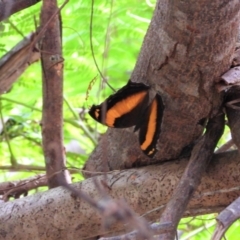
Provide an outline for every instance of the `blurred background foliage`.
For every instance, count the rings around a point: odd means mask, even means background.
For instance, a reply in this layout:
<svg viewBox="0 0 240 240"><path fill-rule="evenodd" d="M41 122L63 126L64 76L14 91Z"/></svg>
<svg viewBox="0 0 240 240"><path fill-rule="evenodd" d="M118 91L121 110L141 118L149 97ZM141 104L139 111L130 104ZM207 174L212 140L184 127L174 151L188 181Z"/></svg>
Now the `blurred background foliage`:
<svg viewBox="0 0 240 240"><path fill-rule="evenodd" d="M67 166L81 168L97 142L100 131L102 133L107 129L97 124L86 113L93 103L97 104L105 97L114 92L103 83L93 59L95 57L98 67L111 86L116 90L126 84L129 79L140 49L147 28L154 9L154 3L136 0L130 1L108 1L96 0L92 9L91 1L83 1L71 0L64 8L61 13L62 17L62 28L64 68L64 142L67 154ZM38 62L31 65L13 86L9 92L1 96L1 110L7 135L3 133L2 123L0 127L1 132L0 139L0 166L11 166L11 160L16 160L18 164L40 166L44 167L44 161L41 146L41 130L40 126L42 101L41 80L41 64ZM38 4L13 15L8 20L1 23L0 29L0 56L2 56L26 36L36 29L35 22L39 23L39 18L41 3ZM33 175L27 171L23 172L17 171L11 172L2 170L1 181L16 179ZM93 87L87 91L92 81ZM92 38L90 38L90 27L92 31ZM59 1L59 6L64 2ZM4 140L9 139L9 144ZM81 178L81 174L76 175ZM93 48L91 52L91 44Z"/></svg>
<svg viewBox="0 0 240 240"><path fill-rule="evenodd" d="M126 84L130 77L140 50L142 42L154 10L155 1L130 0L114 1L95 0L93 8L91 1L70 0L61 12L62 18L62 28L64 68L64 141L69 169L77 169L82 168L89 155L97 143L99 135L107 129L97 124L88 116L87 111L92 104L97 104L114 92L101 81L101 77L94 61L94 57L101 72L110 85L116 90ZM44 172L44 162L41 144L41 130L40 126L42 101L41 78L41 65L38 61L30 66L13 86L9 92L0 96L0 116L4 123L0 122L0 182L23 179ZM36 29L35 22L39 24L39 17L41 6L41 2L31 7L13 15L7 20L0 22L0 58L26 36ZM213 230L215 215L207 215L207 217L189 218L183 219L178 228L182 239L209 239ZM236 229L240 223L236 223L227 234L232 239L237 239ZM78 181L83 179L80 171L73 175L73 181ZM230 137L228 128L220 144L224 143ZM21 169L15 163L23 165ZM64 1L59 1L60 6ZM89 84L94 85L91 89Z"/></svg>

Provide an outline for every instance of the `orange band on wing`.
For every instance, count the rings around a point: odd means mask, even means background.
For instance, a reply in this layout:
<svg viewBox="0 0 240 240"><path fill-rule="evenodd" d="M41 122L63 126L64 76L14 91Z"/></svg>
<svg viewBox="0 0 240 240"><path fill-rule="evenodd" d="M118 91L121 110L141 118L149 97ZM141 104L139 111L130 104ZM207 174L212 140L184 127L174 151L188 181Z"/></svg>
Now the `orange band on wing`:
<svg viewBox="0 0 240 240"><path fill-rule="evenodd" d="M143 100L147 93L146 91L143 91L128 97L118 102L111 108L107 111L106 116L106 122L105 120L106 125L110 127L114 127L115 119L118 118L119 118L125 114L130 112L131 111Z"/></svg>
<svg viewBox="0 0 240 240"><path fill-rule="evenodd" d="M156 133L157 119L157 103L156 99L154 99L151 105L151 109L150 113L149 120L147 128L147 132L146 134L145 141L141 144L141 148L143 151L146 150L149 145L151 145L152 141L154 137L155 131Z"/></svg>

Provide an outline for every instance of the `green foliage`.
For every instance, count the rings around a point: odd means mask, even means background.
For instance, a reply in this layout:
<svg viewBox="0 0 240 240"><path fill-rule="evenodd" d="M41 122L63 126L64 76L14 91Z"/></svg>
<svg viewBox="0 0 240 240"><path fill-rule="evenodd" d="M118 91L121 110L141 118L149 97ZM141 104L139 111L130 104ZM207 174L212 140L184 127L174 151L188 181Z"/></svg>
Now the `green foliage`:
<svg viewBox="0 0 240 240"><path fill-rule="evenodd" d="M181 236L181 240L194 239L198 240L199 239L210 239L213 233L216 222L215 218L218 216L214 214L210 214L208 215L203 215L205 216L186 218L182 219L179 225L178 230Z"/></svg>
<svg viewBox="0 0 240 240"><path fill-rule="evenodd" d="M81 168L97 142L99 132L104 132L106 128L98 125L86 114L89 108L93 103L97 104L107 95L112 94L112 90L103 83L93 59L95 57L99 68L105 79L116 89L126 84L134 67L141 45L154 9L154 5L149 6L146 2L137 0L127 1L108 1L96 0L94 3L91 23L91 1L84 1L70 0L61 12L62 18L62 26L64 70L64 142L67 158L67 165L70 169ZM30 66L13 86L9 92L1 96L0 107L5 124L1 131L0 140L0 171L4 172L0 177L0 181L24 178L34 174L40 167L44 167L44 159L41 146L41 111L42 103L41 66L39 62ZM8 20L1 23L0 30L0 56L2 56L26 36L36 29L35 22L39 23L40 19L41 2L31 7L13 15ZM10 166L15 163L26 165L26 171L29 165L37 167L35 172L10 172L2 167ZM91 90L87 91L90 83L96 77L96 82ZM74 174L74 180L82 179L80 174ZM91 50L90 38L92 42L93 52ZM59 6L64 2L59 0ZM90 34L90 27L93 32ZM86 100L87 93L89 98Z"/></svg>
<svg viewBox="0 0 240 240"><path fill-rule="evenodd" d="M179 238L182 240L190 240L188 239L194 240L211 239L212 236L215 230L217 224L216 220L217 214L207 214L209 215L205 215L196 217L183 218L180 223L178 227L178 232L181 237ZM239 225L240 227L240 221L238 220L229 228L225 234L225 239L238 240L239 238L240 230Z"/></svg>

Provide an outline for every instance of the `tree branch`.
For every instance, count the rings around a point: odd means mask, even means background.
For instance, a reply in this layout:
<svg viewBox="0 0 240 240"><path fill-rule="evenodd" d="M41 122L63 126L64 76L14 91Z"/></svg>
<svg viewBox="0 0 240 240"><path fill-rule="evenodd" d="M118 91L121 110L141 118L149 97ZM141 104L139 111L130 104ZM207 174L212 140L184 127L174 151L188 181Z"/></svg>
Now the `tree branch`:
<svg viewBox="0 0 240 240"><path fill-rule="evenodd" d="M0 236L4 239L11 239L17 235L19 240L28 238L37 239L40 235L42 240L47 239L69 239L84 238L98 236L104 233L113 233L124 228L121 224L112 226L112 228L105 232L100 226L102 221L101 216L87 203L82 200L71 197L67 190L61 188L57 188L46 192L37 194L10 202L4 203L0 205ZM124 197L132 209L137 213L144 216L148 221L157 221L162 210L162 206L168 202L188 163L188 159L182 159L177 163L173 161L141 168L119 171L115 171L104 176L97 176L98 183L107 179L107 186L106 190L109 195L116 199ZM187 216L220 211L240 195L239 176L240 167L238 163L240 158L236 150L225 153L217 154L211 162L207 171L203 175L202 181L193 196L184 215ZM80 183L72 185L89 195L92 199L99 200L100 196L94 185L93 179L90 178Z"/></svg>
<svg viewBox="0 0 240 240"><path fill-rule="evenodd" d="M49 187L51 188L59 186L58 179L66 182L71 181L66 170L62 171L60 170L65 169L66 160L63 144L63 136L62 132L63 118L62 110L63 100L63 60L62 56L61 27L60 13L57 6L57 2L54 0L44 0L41 15L41 27L46 29L45 34L42 40L41 49L42 54L41 57L43 81L43 106L42 125L43 147L47 174L49 181ZM48 20L53 17L51 22Z"/></svg>
<svg viewBox="0 0 240 240"><path fill-rule="evenodd" d="M21 41L12 49L0 59L0 94L6 92L10 89L12 85L18 78L26 69L29 65L35 62L40 59L40 54L37 50L35 46L35 44L33 44L37 37L38 36L34 33L26 37Z"/></svg>
<svg viewBox="0 0 240 240"><path fill-rule="evenodd" d="M26 196L30 190L35 189L41 186L47 186L47 179L46 175L42 175L37 175L30 178L25 179L17 181L12 181L1 183L0 184L0 195L3 195L2 199L4 200L2 201L7 201L12 195L14 198L18 198L23 194Z"/></svg>
<svg viewBox="0 0 240 240"><path fill-rule="evenodd" d="M31 6L36 4L37 3L41 1L39 0L9 0L5 1L0 1L0 21L2 21L7 18L11 16L13 14Z"/></svg>
<svg viewBox="0 0 240 240"><path fill-rule="evenodd" d="M165 221L171 222L173 226L172 230L162 235L159 239L174 239L177 227L180 220L194 192L199 184L200 184L201 178L209 162L212 157L213 153L218 141L222 135L224 128L224 115L225 114L221 113L212 119L210 119L206 129L206 133L204 135L196 144L193 150L191 155L190 160L179 183L165 209L160 219L160 223L167 222Z"/></svg>

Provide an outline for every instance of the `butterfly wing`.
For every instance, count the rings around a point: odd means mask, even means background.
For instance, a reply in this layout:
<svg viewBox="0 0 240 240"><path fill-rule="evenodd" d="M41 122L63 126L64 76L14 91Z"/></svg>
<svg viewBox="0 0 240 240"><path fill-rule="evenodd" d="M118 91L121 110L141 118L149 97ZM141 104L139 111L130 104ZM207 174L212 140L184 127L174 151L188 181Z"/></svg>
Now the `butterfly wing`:
<svg viewBox="0 0 240 240"><path fill-rule="evenodd" d="M121 128L125 128L137 125L140 120L139 116L143 113L147 106L149 97L149 87L142 83L136 83L129 81L127 85L122 88L114 94L107 98L104 102L97 106L93 105L90 110L89 113L95 120L109 127Z"/></svg>
<svg viewBox="0 0 240 240"><path fill-rule="evenodd" d="M161 97L158 93L156 95L152 102L148 107L145 112L140 125L135 128L140 128L139 135L139 140L141 149L147 156L152 158L155 154L157 151L156 145L158 140L161 129L162 117L163 117L164 105Z"/></svg>

